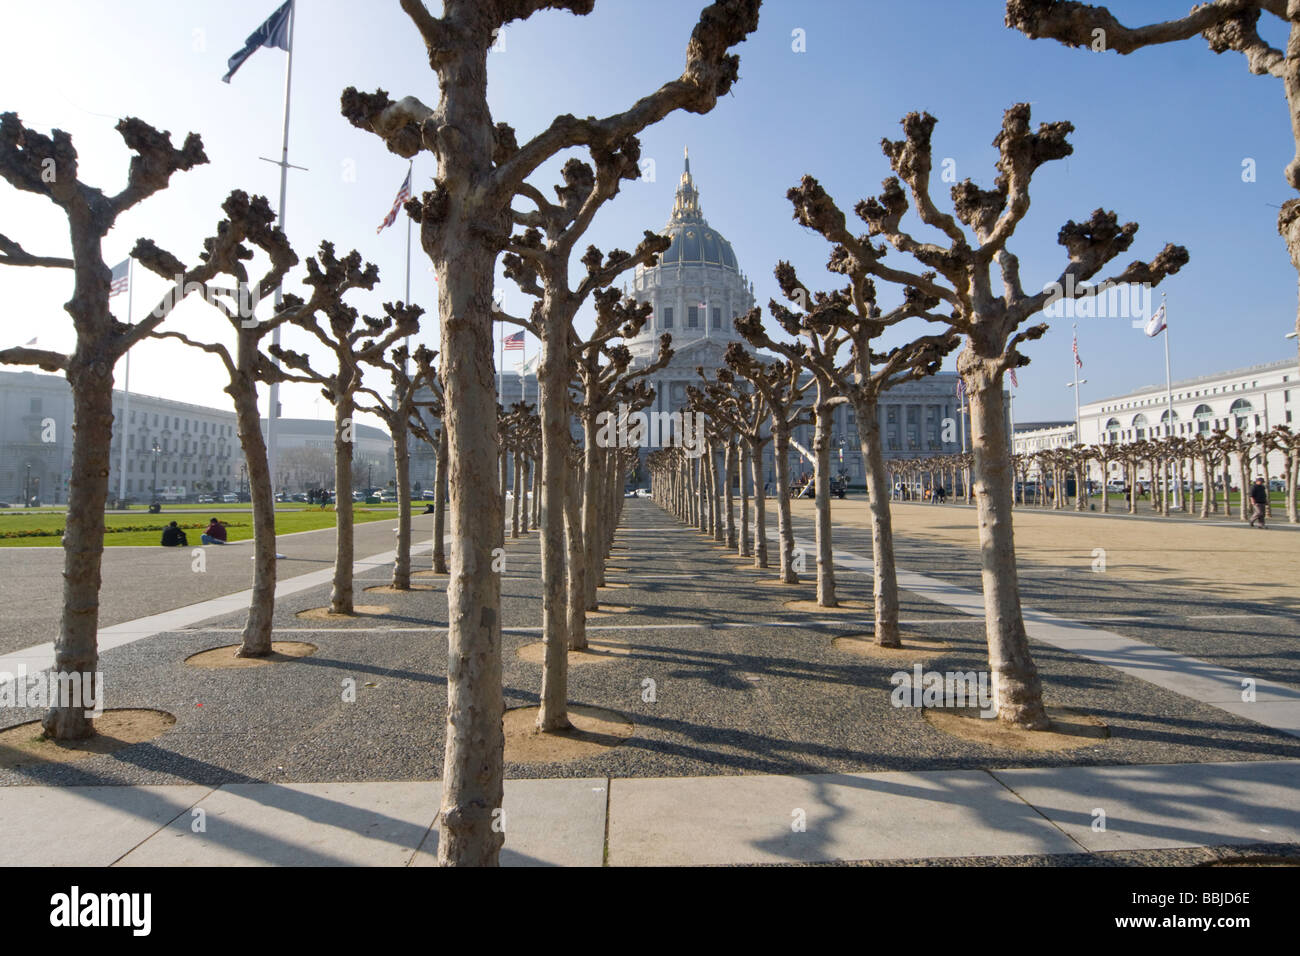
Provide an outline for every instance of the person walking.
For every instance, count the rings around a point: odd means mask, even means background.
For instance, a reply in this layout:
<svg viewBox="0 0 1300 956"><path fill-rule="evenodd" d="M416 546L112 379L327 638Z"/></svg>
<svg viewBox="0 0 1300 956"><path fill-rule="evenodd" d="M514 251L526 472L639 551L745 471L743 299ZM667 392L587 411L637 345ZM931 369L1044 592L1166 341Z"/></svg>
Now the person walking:
<svg viewBox="0 0 1300 956"><path fill-rule="evenodd" d="M1253 514L1249 524L1254 527L1257 522L1261 530L1265 530L1265 519L1268 502L1268 491L1263 477L1257 477L1250 491L1250 496L1253 506Z"/></svg>

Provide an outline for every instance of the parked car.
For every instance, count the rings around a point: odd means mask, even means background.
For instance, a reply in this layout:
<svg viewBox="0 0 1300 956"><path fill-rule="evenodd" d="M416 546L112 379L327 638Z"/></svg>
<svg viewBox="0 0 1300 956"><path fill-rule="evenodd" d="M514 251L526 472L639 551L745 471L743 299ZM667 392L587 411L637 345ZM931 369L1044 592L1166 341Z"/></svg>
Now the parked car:
<svg viewBox="0 0 1300 956"><path fill-rule="evenodd" d="M646 488L640 488L636 489L635 493L637 497L647 498L651 497L651 493L650 489Z"/></svg>
<svg viewBox="0 0 1300 956"><path fill-rule="evenodd" d="M235 493L226 493L221 496L221 501L224 503L239 503L239 495Z"/></svg>
<svg viewBox="0 0 1300 956"><path fill-rule="evenodd" d="M1269 491L1286 492L1286 480L1279 478L1274 478L1269 480Z"/></svg>
<svg viewBox="0 0 1300 956"><path fill-rule="evenodd" d="M202 494L197 497L197 504L205 504L214 503L214 496L207 494Z"/></svg>

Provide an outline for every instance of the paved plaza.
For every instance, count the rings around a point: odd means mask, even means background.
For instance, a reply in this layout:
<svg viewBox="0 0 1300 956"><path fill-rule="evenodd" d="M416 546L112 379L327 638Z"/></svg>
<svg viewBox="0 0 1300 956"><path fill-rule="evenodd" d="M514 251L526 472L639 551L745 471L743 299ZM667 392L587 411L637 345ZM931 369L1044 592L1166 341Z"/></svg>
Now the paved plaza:
<svg viewBox="0 0 1300 956"><path fill-rule="evenodd" d="M890 705L890 674L911 664L865 658L835 648L835 637L870 634L870 616L792 610L785 602L814 597L811 518L800 507L794 528L810 569L800 586L783 587L645 500L628 501L602 602L627 608L588 620L592 645L613 651L606 662L570 668L570 700L622 713L635 727L628 741L594 756L563 763L507 763L507 863L754 863L993 858L1011 860L1111 859L1107 854L1300 842L1300 663L1293 647L1298 615L1285 603L1146 580L1124 558L1094 573L1084 544L1057 555L1034 544L1062 515L1017 516L1028 542L1020 561L1026 618L1050 705L1077 708L1106 722L1112 737L1095 745L1049 753L1013 752L950 737L910 708ZM431 589L402 594L365 593L391 574L392 523L358 527L357 602L388 607L383 615L338 622L304 622L296 612L328 603L332 531L285 538L275 637L316 645L310 657L248 669L207 671L184 664L191 653L238 641L249 573L248 547L209 548L209 577L152 550L108 549L105 561L119 581L149 572L137 598L142 617L107 624L101 659L108 707L153 707L176 715L176 725L152 741L73 763L0 769L0 831L14 863L429 863L446 704L445 578L420 576ZM948 642L923 662L927 670L981 670L986 661L976 553L958 538L974 516L968 508L896 507L903 632ZM518 652L540 638L537 538L508 539L503 591L506 707L536 704L541 669ZM835 542L841 599L870 598L870 540L852 500L837 503ZM62 841L57 861L38 837L53 800L76 805L87 839ZM10 624L6 661L40 662L57 610L20 647ZM1099 523L1099 537L1120 556L1146 521L1063 517ZM416 567L428 567L428 533L417 516ZM1241 701L1241 677L1256 680L1256 701ZM1111 820L1101 834L1088 828L1098 806ZM10 712L6 724L39 717L35 710ZM1287 533L1266 539L1269 546L1300 545ZM194 809L204 810L206 832L193 832ZM347 679L356 682L355 703L339 692Z"/></svg>

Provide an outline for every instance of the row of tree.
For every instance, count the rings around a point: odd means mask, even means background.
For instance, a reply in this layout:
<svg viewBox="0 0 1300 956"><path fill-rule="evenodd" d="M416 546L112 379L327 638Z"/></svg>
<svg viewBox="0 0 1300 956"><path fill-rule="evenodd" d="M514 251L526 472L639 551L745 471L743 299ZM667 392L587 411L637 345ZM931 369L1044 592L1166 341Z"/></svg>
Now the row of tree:
<svg viewBox="0 0 1300 956"><path fill-rule="evenodd" d="M1219 492L1224 491L1223 514L1229 511L1228 489L1248 489L1254 476L1262 477L1272 486L1271 457L1281 455L1285 509L1289 522L1298 523L1297 490L1300 485L1300 434L1285 425L1277 425L1266 431L1230 433L1222 427L1190 437L1170 436L1124 442L1083 444L1011 456L1017 481L1016 501L1048 504L1055 509L1069 508L1068 487L1084 490L1075 496L1075 510L1086 510L1094 474L1103 513L1110 510L1110 500L1103 490L1113 474L1120 473L1126 491L1148 487L1152 509L1161 515L1197 511L1197 492L1200 496L1199 513L1202 518L1220 512ZM891 471L905 484L929 490L943 485L943 478L960 467L964 456L935 456L891 462ZM1240 495L1239 516L1246 521L1249 513L1247 495ZM1128 495L1127 510L1136 514L1139 493Z"/></svg>
<svg viewBox="0 0 1300 956"><path fill-rule="evenodd" d="M406 203L438 278L442 362L434 373L429 353L410 376L396 343L418 331L421 309L406 302L386 304L380 317L362 316L343 299L352 289L374 289L379 274L354 252L339 259L328 242L306 264L307 299L286 293L273 315L253 319L211 283L221 275L236 279L244 301L260 301L279 287L298 260L263 199L235 191L223 206L226 216L192 268L143 238L132 253L143 266L212 302L233 328L235 347L160 328L184 296L171 292L145 320L131 327L115 321L109 309L110 274L101 245L119 215L165 187L174 174L207 162L200 137L190 133L181 147L140 119L125 119L117 126L133 156L127 186L114 196L81 181L69 134L42 135L10 113L0 115L0 174L14 187L47 197L68 216L72 257L31 255L17 242L0 235L0 264L70 269L75 287L67 305L77 336L71 355L28 347L0 350L0 361L65 372L73 389L75 434L65 546L64 609L55 646L57 671L92 673L96 668L98 609L115 364L129 348L151 334L175 338L216 355L227 369L249 473L255 528L254 595L240 653L267 653L275 582L273 494L256 405L258 386L291 380L317 383L334 405L337 436L347 434L356 411L369 409L387 418L398 446L421 383L437 387L437 435L421 422L413 431L440 447L438 485L449 492L448 547L436 533L434 563L448 568L448 710L439 856L442 863L495 863L503 839L494 817L502 798L500 579L492 566L503 537L504 489L498 475L501 429L492 373L492 326L503 319L533 329L543 341L539 424L544 638L547 646L539 724L546 731L565 728L566 649L583 638L579 606L592 606L621 500L614 477L627 465L625 449L601 449L590 438L602 404L647 402L643 370L630 370L630 354L612 340L645 322L644 309L618 300L613 280L666 248L667 239L648 235L634 253L586 251L587 274L575 289L569 282L569 260L596 212L617 193L620 182L640 176L638 133L677 109L706 114L737 80L739 60L730 50L757 28L759 0L722 0L705 8L687 44L685 71L623 112L600 118L562 115L522 146L509 125L493 121L487 99L487 60L501 27L551 6L586 14L592 5L528 0L448 0L437 18L418 0L402 0L402 7L424 40L442 97L436 106L346 89L340 102L344 116L404 157L430 150L439 164L433 188ZM351 612L351 471L336 444L338 543L331 610ZM494 268L504 252L507 274L538 300L528 320L503 316L493 307ZM316 369L304 355L262 344L275 327L299 325L332 355L327 368ZM527 180L553 156L583 149L593 162L569 161L553 202ZM48 734L61 740L94 732L78 708L53 708L43 721ZM408 586L401 553L409 551L409 499L398 460L400 527L394 586ZM585 389L581 410L587 439L579 454L568 431L573 383ZM387 368L395 384L387 398L362 384L364 365ZM591 297L597 301L598 330L584 339L573 326L578 308ZM258 249L270 261L264 275L250 282L246 265Z"/></svg>
<svg viewBox="0 0 1300 956"><path fill-rule="evenodd" d="M652 457L656 499L683 519L743 549L746 533L734 536L730 487L745 454L751 462L756 562L765 565L764 492L759 475L763 444L771 440L776 469L781 580L797 583L789 499L788 451L793 427L812 422L816 509L817 593L821 606L836 606L829 503L831 421L835 406L848 403L855 410L865 468L873 542L875 642L900 647L897 586L889 505L891 476L884 460L877 411L878 396L895 383L937 372L945 356L962 345L956 364L971 405L972 454L947 463L970 471L979 521L988 646L999 719L1034 730L1048 726L1037 670L1030 656L1016 578L1012 516L1015 481L1002 393L1004 374L1029 362L1018 347L1045 334L1046 324L1025 324L1042 310L1052 292L1026 293L1009 242L1029 206L1029 182L1040 165L1070 155L1070 123L1049 123L1032 130L1028 105L1009 108L996 138L998 178L990 191L967 180L952 188L952 213L942 212L930 196L932 116L913 113L903 119L904 139L881 144L896 176L885 180L881 194L857 203L853 211L866 226L866 234L854 235L835 202L810 175L789 192L795 220L831 242L828 270L849 280L846 286L827 292L811 292L785 261L774 272L787 304L771 301L767 310L787 337L770 335L757 308L734 322L749 345L778 357L774 362L733 343L726 353L726 368L690 391L690 406L709 420L707 452L697 462L683 449L668 449ZM1169 244L1150 262L1135 261L1116 275L1092 286L1085 284L1131 246L1138 227L1100 208L1083 222L1067 222L1057 236L1069 259L1054 287L1078 298L1128 282L1157 284L1188 262L1187 250ZM940 329L884 352L874 345L894 325L918 317ZM901 225L909 210L947 242L922 242ZM895 287L900 304L887 311L877 304L877 282ZM916 264L894 264L888 254L900 253ZM742 481L742 513L748 503ZM719 477L717 452L725 465Z"/></svg>
<svg viewBox="0 0 1300 956"><path fill-rule="evenodd" d="M667 240L648 235L634 253L586 251L586 274L575 289L569 281L570 260L594 214L639 172L637 134L677 109L706 114L737 80L739 60L730 50L757 28L759 0L720 0L704 9L688 43L683 73L621 112L602 117L558 116L522 145L509 125L493 121L487 95L488 55L502 27L547 7L589 13L591 0L446 0L438 17L419 0L400 1L426 46L439 89L437 105L347 88L340 103L345 117L404 157L431 151L439 165L433 188L406 204L439 280L440 390L439 483L449 489L448 695L439 860L456 864L495 863L503 837L493 823L502 798L501 584L491 565L505 527L498 401L493 385L494 278L497 261L537 302L528 319L506 317L542 339L540 414L541 529L545 663L541 728L563 727L564 652L576 628L569 614L599 583L599 562L621 499L616 493L628 450L603 448L590 439L599 401L645 398L612 338L636 319L637 305L619 302L610 285L618 275L662 251ZM965 181L952 189L952 213L940 212L929 193L931 116L911 113L904 121L905 139L883 144L896 177L853 210L868 228L855 237L838 208L811 177L791 192L796 219L832 242L831 269L849 280L843 291L811 297L789 269L777 275L795 309L772 309L815 379L814 424L828 402L864 402L858 419L878 457L868 461L879 614L887 603L888 488L869 402L892 377L918 373L960 337L958 367L971 401L974 486L979 514L989 646L1001 718L1034 728L1046 725L1037 673L1028 653L1015 573L1011 517L1013 478L1001 398L1003 374L1027 361L1017 347L1042 335L1047 326L1024 324L1045 305L1047 293L1026 293L1008 243L1029 207L1029 180L1040 165L1070 155L1068 122L1030 128L1028 105L1009 109L996 140L998 177L990 190ZM55 649L58 670L94 671L114 366L127 349L159 329L179 299L173 296L132 328L114 321L108 306L110 275L100 247L119 215L165 187L172 175L208 161L196 134L177 149L167 135L132 117L117 125L133 157L126 187L113 196L80 181L71 137L59 130L47 138L5 113L0 118L0 174L14 187L48 197L69 219L71 257L41 256L0 235L0 264L70 269L76 346L70 355L28 347L0 350L0 361L63 371L72 385L76 427L65 551L64 610ZM342 299L348 291L374 288L377 271L325 244L307 266L308 299L286 296L274 315L254 322L219 304L235 329L234 349L196 342L227 365L251 482L266 453L255 413L257 384L312 380L333 400L340 430L359 406L361 354L376 363L419 325L419 307L395 302L378 319L360 318ZM1216 51L1239 49L1257 70L1283 77L1288 97L1300 96L1292 57L1262 43L1254 26L1262 9L1283 16L1274 3L1215 0L1172 24L1129 31L1101 8L1052 0L1009 0L1006 21L1029 34L1095 45L1095 26L1119 52L1202 33ZM235 191L225 205L227 215L192 268L141 239L134 256L154 271L221 298L209 283L224 273L250 286L244 265L256 247L271 263L256 285L260 298L280 285L298 260L263 201ZM1084 285L1131 245L1137 226L1100 210L1058 234L1069 258L1056 286L1087 295L1125 281L1156 284L1188 260L1175 245L1093 287ZM271 484L264 468L255 478L256 592L243 640L250 653L267 646L275 576ZM323 371L259 344L276 325L300 324L338 357ZM915 316L938 322L934 342L875 354L871 344L891 322ZM527 180L550 159L577 148L592 161L567 163L553 202ZM340 509L339 558L331 606L350 610L350 568L339 572L352 518ZM794 409L784 375L751 358L773 408ZM44 721L54 737L89 733L79 710L54 711ZM1290 201L1278 221L1300 269L1300 201ZM567 430L575 379L584 387L582 461ZM852 387L821 363L836 338L850 355ZM597 301L598 328L590 339L577 334L572 319L588 297ZM888 312L876 306L874 280L900 287L904 304ZM922 242L900 224L909 209L944 239ZM1300 163L1290 164L1287 181L1300 189ZM915 264L900 268L885 259L898 252ZM756 318L744 318L764 348ZM335 484L343 502L350 475Z"/></svg>

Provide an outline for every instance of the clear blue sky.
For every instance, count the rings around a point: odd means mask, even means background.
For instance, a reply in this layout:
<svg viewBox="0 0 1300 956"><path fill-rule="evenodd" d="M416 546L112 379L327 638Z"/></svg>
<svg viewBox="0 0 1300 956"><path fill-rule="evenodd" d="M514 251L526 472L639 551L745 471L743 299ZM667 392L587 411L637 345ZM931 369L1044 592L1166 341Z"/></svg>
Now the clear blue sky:
<svg viewBox="0 0 1300 956"><path fill-rule="evenodd" d="M878 141L900 136L898 119L914 108L936 115L935 154L986 187L994 179L992 141L1006 106L1028 100L1036 122L1068 119L1076 125L1073 157L1040 170L1032 192L1033 208L1012 242L1028 287L1056 277L1066 259L1054 239L1061 224L1104 206L1142 225L1130 257L1150 258L1169 240L1189 247L1191 265L1167 284L1175 378L1296 356L1283 334L1293 328L1297 278L1275 229L1277 206L1290 197L1280 174L1293 149L1279 81L1250 75L1238 54L1213 55L1200 39L1119 58L1028 40L1002 26L1002 0L766 0L758 33L741 46L741 81L710 115L675 114L642 136L643 155L655 161L655 181L629 183L597 219L588 238L603 249L634 246L643 228L661 226L669 212L686 144L706 217L730 239L763 304L776 292L771 267L789 258L812 288L837 284L823 269L828 246L793 223L785 192L804 172L816 175L846 211L890 174ZM85 180L115 192L124 180L128 155L111 127L118 115L137 115L181 138L190 129L202 134L211 161L125 216L105 243L109 264L124 257L138 236L149 236L190 263L219 216L219 203L233 187L277 197L278 169L258 158L279 156L285 53L260 49L225 86L225 60L276 6L275 0L142 0L109 4L84 2L9 5L0 44L0 105L43 131L55 125L74 134ZM291 174L286 224L301 255L326 237L380 265L383 287L362 306L403 296L405 224L374 234L405 173L405 162L339 116L339 92L348 85L437 101L437 91L419 38L394 1L298 0L290 160L310 170ZM703 0L600 0L589 18L549 12L507 29L503 50L493 54L490 92L495 119L512 123L523 141L561 112L601 115L620 109L681 71L684 47ZM1121 318L1079 320L1085 401L1163 380L1163 350ZM71 348L68 275L52 270L2 268L0 287L7 308L0 343ZM132 390L224 407L223 373L212 360L175 343L147 343L132 355ZM1034 363L1020 374L1016 419L1072 418L1070 321L1058 320L1047 337L1027 349ZM0 231L42 255L67 251L65 221L48 202L0 185ZM437 345L433 275L416 246L411 297L432 312L419 339ZM287 417L329 416L310 386L291 386L282 395ZM1186 0L1112 3L1118 15L1175 16L1186 12ZM197 304L176 318L176 327L197 334L222 334L222 321ZM142 314L162 291L161 280L141 276L134 306ZM428 188L434 171L431 156L416 159L416 189ZM549 194L559 162L534 178ZM503 281L510 310L526 309L523 298ZM1257 162L1256 182L1242 182L1242 162ZM293 330L284 344L307 349L306 334ZM794 30L804 30L806 52L793 50Z"/></svg>

